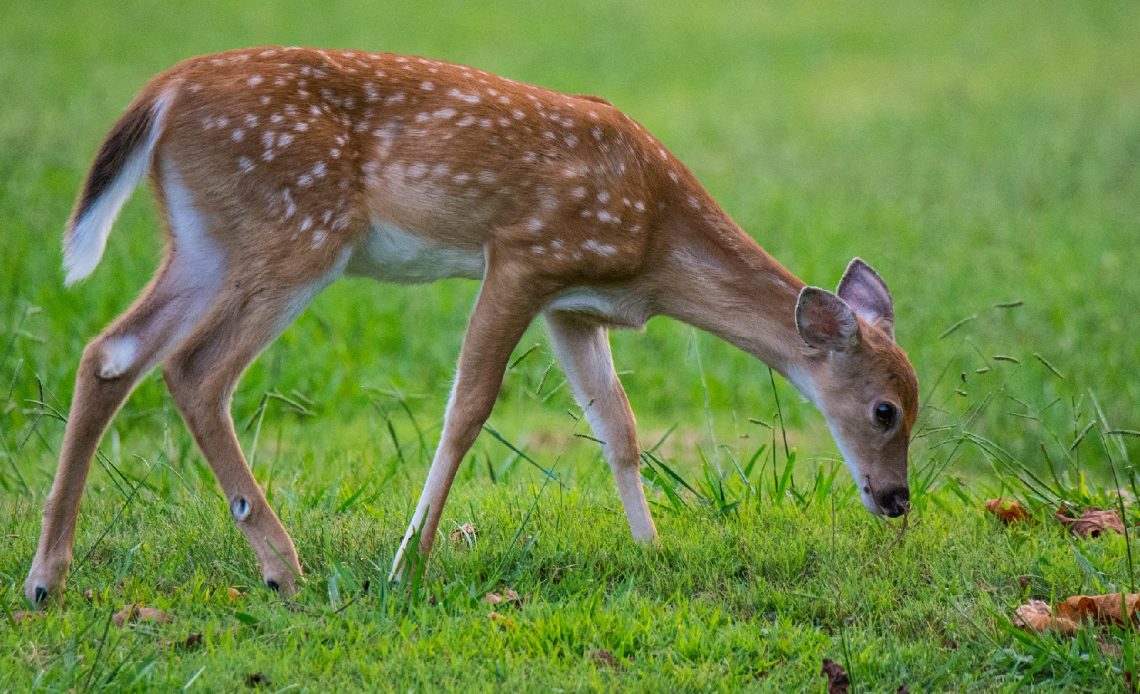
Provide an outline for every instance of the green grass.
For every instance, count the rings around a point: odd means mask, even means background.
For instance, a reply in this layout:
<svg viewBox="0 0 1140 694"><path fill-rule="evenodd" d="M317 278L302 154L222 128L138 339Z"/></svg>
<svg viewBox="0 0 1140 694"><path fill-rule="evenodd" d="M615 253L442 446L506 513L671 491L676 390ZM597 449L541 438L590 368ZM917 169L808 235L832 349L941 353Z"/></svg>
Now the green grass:
<svg viewBox="0 0 1140 694"><path fill-rule="evenodd" d="M1134 633L1087 630L1073 640L1030 637L1008 626L1020 601L1127 588L1134 584L1123 537L1073 541L1045 521L1059 500L1106 504L1110 487L1132 486L1140 439L1104 432L1140 428L1140 343L1134 335L1140 279L1132 261L1140 234L1140 9L1131 4L1070 3L684 4L337 3L76 3L15 1L0 20L0 332L0 689L242 688L258 672L266 688L641 689L822 689L821 658L842 662L861 691L1051 689L1119 689L1132 666ZM300 550L310 580L296 603L284 607L258 587L258 569L158 378L144 382L108 432L85 498L66 604L13 624L56 458L76 363L83 344L126 307L151 275L160 251L152 201L141 193L125 208L97 274L78 290L62 290L58 235L99 140L147 78L187 55L268 42L400 51L459 61L560 89L603 95L640 120L691 167L721 204L774 255L809 282L832 287L851 255L862 255L885 275L895 295L899 337L916 364L926 405L912 460L915 509L906 532L868 516L854 497L821 419L790 387L732 348L675 323L652 321L646 334L615 333L614 348L647 448L671 431L645 472L664 541L658 550L633 546L608 471L576 414L541 330L528 332L516 355L540 345L511 370L491 423L510 443L559 475L553 484L493 436L483 435L462 468L443 520L446 532L468 521L479 529L474 547L441 540L418 590L387 590L382 580L426 472L475 284L461 281L407 289L354 280L331 287L248 372L233 405L243 444ZM983 498L1016 495L1041 508L1039 522L1006 530L980 512ZM108 617L129 602L163 608L173 621L119 631ZM509 587L524 597L503 628L489 619L483 593ZM797 462L786 479L781 421Z"/></svg>

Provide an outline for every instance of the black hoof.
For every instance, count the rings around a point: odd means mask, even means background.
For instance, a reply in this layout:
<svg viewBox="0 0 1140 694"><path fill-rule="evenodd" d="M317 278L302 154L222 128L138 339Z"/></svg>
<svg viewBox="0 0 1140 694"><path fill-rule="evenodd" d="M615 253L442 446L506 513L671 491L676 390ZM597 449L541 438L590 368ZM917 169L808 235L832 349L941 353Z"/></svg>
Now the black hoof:
<svg viewBox="0 0 1140 694"><path fill-rule="evenodd" d="M47 599L49 594L48 590L42 587L37 586L34 590L34 599L36 604L39 605L43 604Z"/></svg>
<svg viewBox="0 0 1140 694"><path fill-rule="evenodd" d="M267 587L275 592L280 592L280 586L278 582L273 580L269 580L265 582Z"/></svg>

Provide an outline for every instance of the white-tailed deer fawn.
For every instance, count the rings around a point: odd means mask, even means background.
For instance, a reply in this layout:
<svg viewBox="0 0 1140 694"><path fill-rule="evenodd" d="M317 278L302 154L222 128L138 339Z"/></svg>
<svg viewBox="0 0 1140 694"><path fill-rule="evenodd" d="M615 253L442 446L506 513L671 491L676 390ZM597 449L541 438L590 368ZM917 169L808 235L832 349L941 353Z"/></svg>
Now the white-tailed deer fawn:
<svg viewBox="0 0 1140 694"><path fill-rule="evenodd" d="M421 498L392 568L398 578L408 542L418 536L421 556L429 553L456 470L490 413L512 350L534 317L544 315L555 352L614 472L633 537L647 543L657 538L641 484L635 419L613 366L607 329L643 326L653 314L670 316L720 336L781 372L823 412L870 511L895 517L907 509L907 443L918 405L915 371L894 341L892 300L881 277L859 259L851 261L835 293L805 285L768 255L721 210L683 165L640 125L602 99L554 92L461 66L400 55L271 47L230 52L188 60L153 78L103 141L67 228L64 249L67 285L87 277L98 264L115 216L143 175L149 172L166 222L167 253L154 279L133 306L87 346L80 362L58 470L45 508L40 542L24 591L36 603L62 588L70 562L79 500L101 434L135 384L160 362L172 397L221 485L234 519L256 552L267 586L292 594L302 570L291 539L264 498L241 452L228 407L242 371L329 282L346 273L400 283L424 283L452 276L483 280L463 344L440 439Z"/></svg>

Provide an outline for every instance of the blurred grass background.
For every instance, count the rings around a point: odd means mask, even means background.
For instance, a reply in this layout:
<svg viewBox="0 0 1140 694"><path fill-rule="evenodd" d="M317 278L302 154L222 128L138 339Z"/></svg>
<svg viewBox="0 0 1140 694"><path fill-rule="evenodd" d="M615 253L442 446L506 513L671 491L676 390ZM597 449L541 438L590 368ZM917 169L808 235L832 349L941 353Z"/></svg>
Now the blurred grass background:
<svg viewBox="0 0 1140 694"><path fill-rule="evenodd" d="M820 657L837 659L870 691L1016 688L1112 690L1135 661L1132 633L1083 631L1077 641L1030 637L1010 627L1007 615L1025 599L1112 591L1136 584L1125 537L1075 542L1045 522L1006 529L982 516L980 499L1013 492L1048 519L1061 499L1102 506L1115 498L1083 478L1107 482L1109 450L1134 485L1139 438L1103 441L1105 428L1140 429L1137 243L1140 239L1140 4L1080 2L622 2L515 3L85 2L9 0L0 11L0 529L0 689L182 687L228 690L258 681L333 689L415 682L423 688L711 689L745 685L793 692L820 685ZM482 436L460 474L442 526L478 525L477 545L440 541L420 601L382 589L386 566L423 480L476 285L462 280L409 289L350 279L330 287L252 368L234 398L235 419L255 473L297 540L310 585L288 610L259 588L259 572L157 375L146 380L114 421L83 506L67 606L17 627L13 618L62 434L76 364L84 343L127 307L157 265L161 242L150 196L143 190L124 209L99 270L81 288L63 290L58 247L63 224L100 140L147 78L189 55L259 44L293 44L413 53L460 62L567 91L603 95L646 125L684 160L737 221L805 281L832 288L850 257L859 254L883 273L895 294L899 338L916 363L926 406L913 457L916 504L907 538L862 512L846 479L826 480L837 454L819 415L759 363L676 322L653 320L645 334L614 333L615 353L648 448L675 426L660 454L702 491L673 500L647 471L663 547L647 553L629 543L611 479L594 443L584 440L540 326L528 334L491 421L506 439L557 471L566 487L550 484L493 436ZM107 632L111 612L133 601L173 613L173 624ZM515 630L490 625L482 593L508 585L524 595ZM797 460L798 493L779 478L775 424L777 392ZM768 443L752 479L712 475L703 460L745 459Z"/></svg>
<svg viewBox="0 0 1140 694"><path fill-rule="evenodd" d="M146 79L186 56L255 44L293 44L413 53L464 63L566 91L601 94L645 124L687 163L732 216L778 259L809 282L832 288L849 258L862 255L885 275L895 295L899 337L917 367L932 417L955 421L1001 384L1026 407L1000 397L973 424L1033 464L1043 464L1027 420L1002 414L1045 408L1054 428L1079 427L1089 392L1095 393L1113 425L1138 428L1140 343L1135 338L1140 281L1133 258L1140 233L1140 55L1134 43L1140 5L1063 2L726 3L316 3L296 2L163 4L152 2L82 3L15 1L6 6L0 34L0 212L5 234L0 266L0 322L6 334L0 371L10 383L3 423L8 455L37 490L47 487L62 426L47 421L43 441L23 446L32 417L26 402L43 397L65 411L81 345L127 306L155 268L161 242L149 194L138 194L121 217L97 275L75 291L61 288L58 246L62 225L100 139ZM475 284L459 280L410 289L351 279L331 287L254 367L239 390L234 413L248 419L267 390L303 393L319 415L284 431L281 445L312 452L358 450L377 427L369 387L411 393L416 416L438 424ZM772 420L776 407L764 367L723 343L658 319L645 334L615 333L615 355L647 440L675 425L706 447L705 384L714 428L721 438L768 435L747 419ZM567 393L543 400L533 395L552 359L543 346L512 372L492 422L508 436L541 447L542 431L566 429ZM114 426L118 435L152 441L176 420L157 377L144 384ZM819 416L781 384L792 441L810 455L835 456ZM964 453L952 466L963 471L984 469L984 459ZM534 329L519 348L546 343L541 329ZM0 485L15 489L12 466L3 466ZM1032 354L1038 353L1065 375L1058 379ZM1018 309L994 310L993 303L1025 301ZM942 338L948 327L975 314L977 318ZM1022 362L992 362L997 353Z"/></svg>

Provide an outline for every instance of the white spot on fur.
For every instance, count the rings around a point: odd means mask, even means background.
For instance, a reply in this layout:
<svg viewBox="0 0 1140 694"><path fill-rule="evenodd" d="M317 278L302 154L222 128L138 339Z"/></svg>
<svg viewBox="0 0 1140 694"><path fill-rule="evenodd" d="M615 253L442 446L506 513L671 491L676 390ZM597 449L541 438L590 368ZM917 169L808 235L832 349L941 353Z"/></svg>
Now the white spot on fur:
<svg viewBox="0 0 1140 694"><path fill-rule="evenodd" d="M427 91L433 91L435 87L434 83L430 81L423 81L420 86L422 90Z"/></svg>
<svg viewBox="0 0 1140 694"><path fill-rule="evenodd" d="M447 93L450 97L456 98L469 104L476 104L480 102L480 96L476 93L465 93L455 88L451 88Z"/></svg>
<svg viewBox="0 0 1140 694"><path fill-rule="evenodd" d="M590 239L582 244L582 250L606 257L613 256L616 252L616 246L610 244L600 243L592 239Z"/></svg>
<svg viewBox="0 0 1140 694"><path fill-rule="evenodd" d="M265 79L260 75L255 74L255 75L250 76L247 82L250 86L257 86L261 84Z"/></svg>

